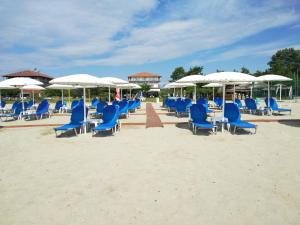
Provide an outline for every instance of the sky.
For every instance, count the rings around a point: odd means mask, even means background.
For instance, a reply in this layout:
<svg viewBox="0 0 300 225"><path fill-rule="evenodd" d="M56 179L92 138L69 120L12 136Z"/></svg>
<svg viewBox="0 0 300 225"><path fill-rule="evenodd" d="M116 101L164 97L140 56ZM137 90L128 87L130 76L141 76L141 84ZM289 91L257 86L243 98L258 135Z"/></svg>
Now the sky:
<svg viewBox="0 0 300 225"><path fill-rule="evenodd" d="M245 66L252 72L266 69L268 61L277 50L290 47L300 49L300 0L142 0L51 0L0 0L0 74L35 68L42 72L55 77L72 74L86 73L98 76L114 76L125 79L131 74L144 71L161 74L163 83L167 81L175 67L182 66L187 70L194 66L203 66L205 75L218 70L231 71Z"/></svg>

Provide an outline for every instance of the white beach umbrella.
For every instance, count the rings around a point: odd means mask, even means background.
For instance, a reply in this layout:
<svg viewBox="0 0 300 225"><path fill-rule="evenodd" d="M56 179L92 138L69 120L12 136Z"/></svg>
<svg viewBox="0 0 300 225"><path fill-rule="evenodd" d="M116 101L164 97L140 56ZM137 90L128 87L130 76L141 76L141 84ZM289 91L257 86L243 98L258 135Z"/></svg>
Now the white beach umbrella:
<svg viewBox="0 0 300 225"><path fill-rule="evenodd" d="M64 101L64 92L62 91L67 90L73 89L75 88L71 85L54 84L48 86L45 88L50 89L61 90L61 95L62 93L61 97L62 105ZM69 103L70 105L70 102Z"/></svg>
<svg viewBox="0 0 300 225"><path fill-rule="evenodd" d="M223 99L222 116L222 120L224 123L224 117L225 95L226 85L229 84L234 84L248 82L253 82L257 81L257 78L251 75L238 72L218 72L216 73L212 73L205 76L207 81L220 83L223 84ZM224 124L223 122L222 125L222 129L223 131Z"/></svg>
<svg viewBox="0 0 300 225"><path fill-rule="evenodd" d="M109 101L110 103L111 89L110 91L111 87L113 87L117 85L124 84L128 84L128 81L126 81L122 79L115 77L102 77L99 79L103 79L101 80L106 81L113 84L113 86L108 86L109 90Z"/></svg>
<svg viewBox="0 0 300 225"><path fill-rule="evenodd" d="M1 107L2 96L1 92L2 88L4 90L12 89L15 89L15 87L9 85L1 84L3 82L0 82L0 109Z"/></svg>
<svg viewBox="0 0 300 225"><path fill-rule="evenodd" d="M70 75L57 78L50 81L51 84L56 84L71 85L75 87L79 85L80 87L81 85L83 89L84 117L84 133L86 133L86 87L94 86L105 87L113 85L113 84L108 81L102 80L100 78L87 74L72 74L74 75Z"/></svg>
<svg viewBox="0 0 300 225"><path fill-rule="evenodd" d="M125 84L117 84L116 87L119 88L120 88L121 92L121 97L122 95L122 90L125 89L129 89L130 91L130 99L131 97L131 93L132 89L141 89L141 86L137 84L133 83L129 83Z"/></svg>
<svg viewBox="0 0 300 225"><path fill-rule="evenodd" d="M207 84L201 87L211 88L212 86L213 90L213 102L214 100L214 88L218 87L222 87L223 85L219 83L211 83Z"/></svg>
<svg viewBox="0 0 300 225"><path fill-rule="evenodd" d="M268 84L268 106L270 110L270 81L290 81L293 79L284 76L272 74L266 74L268 75L263 75L259 77L257 77L258 81L267 82Z"/></svg>
<svg viewBox="0 0 300 225"><path fill-rule="evenodd" d="M206 80L206 76L202 75L191 75L184 77L176 81L176 83L195 83L193 84L200 83L206 83L210 82ZM195 103L196 101L196 86L194 86L194 94L193 99Z"/></svg>
<svg viewBox="0 0 300 225"><path fill-rule="evenodd" d="M173 82L171 83L166 84L163 88L165 89L169 89L174 88L174 92L175 90L175 88L180 88L181 90L181 98L183 93L182 91L184 87L195 87L197 86L193 83L179 83Z"/></svg>
<svg viewBox="0 0 300 225"><path fill-rule="evenodd" d="M34 91L39 91L44 90L46 89L42 87L37 85L27 85L22 87L21 86L21 90L26 91L31 91L33 95L33 105L35 102L34 95Z"/></svg>
<svg viewBox="0 0 300 225"><path fill-rule="evenodd" d="M43 85L43 83L37 80L25 77L17 77L13 78L7 79L1 82L2 85L8 85L20 88L27 85ZM21 90L21 94L22 108L24 112L24 99L23 101L24 94L22 88Z"/></svg>

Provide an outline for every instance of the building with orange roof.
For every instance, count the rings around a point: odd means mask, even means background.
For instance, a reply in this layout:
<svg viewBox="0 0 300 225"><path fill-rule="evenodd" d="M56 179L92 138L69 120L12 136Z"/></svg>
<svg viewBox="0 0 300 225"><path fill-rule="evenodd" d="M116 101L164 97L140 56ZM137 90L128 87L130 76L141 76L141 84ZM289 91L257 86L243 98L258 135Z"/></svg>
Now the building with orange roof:
<svg viewBox="0 0 300 225"><path fill-rule="evenodd" d="M159 88L159 87L161 76L159 75L147 72L141 72L139 73L138 73L131 75L128 76L128 80L130 83L143 84L147 84L151 86L151 88Z"/></svg>

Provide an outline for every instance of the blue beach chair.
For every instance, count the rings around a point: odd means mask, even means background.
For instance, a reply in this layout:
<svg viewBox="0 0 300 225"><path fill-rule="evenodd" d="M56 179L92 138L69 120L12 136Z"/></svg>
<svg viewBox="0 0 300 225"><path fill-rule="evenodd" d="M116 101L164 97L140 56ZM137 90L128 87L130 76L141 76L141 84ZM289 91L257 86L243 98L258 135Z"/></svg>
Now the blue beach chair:
<svg viewBox="0 0 300 225"><path fill-rule="evenodd" d="M18 119L20 119L22 115L23 110L23 106L21 102L17 102L13 105L12 109L13 107L13 112L0 114L1 119L2 118L6 118L6 120L9 118L11 118L15 120Z"/></svg>
<svg viewBox="0 0 300 225"><path fill-rule="evenodd" d="M103 111L104 109L107 105L107 103L103 101L99 100L96 107L96 112L90 113L91 116L96 116L94 117L101 116L103 115Z"/></svg>
<svg viewBox="0 0 300 225"><path fill-rule="evenodd" d="M196 104L200 104L204 106L206 108L206 112L209 113L215 112L213 110L209 109L208 105L208 101L207 98L199 98L196 103Z"/></svg>
<svg viewBox="0 0 300 225"><path fill-rule="evenodd" d="M95 134L98 132L102 131L111 130L112 132L112 134L118 130L116 129L120 129L119 120L118 121L119 115L119 106L117 105L109 105L105 107L103 111L103 115L102 120L104 121L93 129L92 130L93 134Z"/></svg>
<svg viewBox="0 0 300 225"><path fill-rule="evenodd" d="M257 125L241 120L241 116L240 111L238 107L235 103L226 103L225 106L225 110L224 115L228 120L230 127L234 127L234 133L235 133L237 128L248 129L255 129L255 132L253 133L256 133L257 127Z"/></svg>
<svg viewBox="0 0 300 225"><path fill-rule="evenodd" d="M129 106L129 104L127 100L121 100L123 101L119 102L119 115L120 117L122 116L126 116L124 117L128 118ZM136 107L136 102L134 102L134 103Z"/></svg>
<svg viewBox="0 0 300 225"><path fill-rule="evenodd" d="M50 103L49 105L48 99L47 101L46 99L42 101L38 106L35 113L30 114L26 115L26 117L32 119L33 117L37 119L42 119L44 115L45 116L48 116L49 119L50 115L49 110Z"/></svg>
<svg viewBox="0 0 300 225"><path fill-rule="evenodd" d="M212 130L214 134L215 132L216 134L216 126L215 126L210 122L207 121L207 114L205 106L204 106L201 104L193 104L190 109L191 116L191 120L193 132L195 135L197 131L197 129L201 129Z"/></svg>
<svg viewBox="0 0 300 225"><path fill-rule="evenodd" d="M222 108L223 103L223 99L219 97L215 97L214 100L215 105L216 103L217 108L220 108L218 109Z"/></svg>
<svg viewBox="0 0 300 225"><path fill-rule="evenodd" d="M270 99L270 107L273 113L274 112L278 112L280 114L282 112L289 112L291 115L291 109L287 108L283 108L279 107L276 99L272 97ZM267 99L266 97L265 102L267 106L268 107L269 107L268 104L268 97Z"/></svg>
<svg viewBox="0 0 300 225"><path fill-rule="evenodd" d="M255 100L252 98L246 98L245 101L245 110L249 111L250 113L254 113L263 115L267 113L269 111L265 108L258 108L258 107Z"/></svg>
<svg viewBox="0 0 300 225"><path fill-rule="evenodd" d="M71 130L73 130L76 136L77 134L77 129L81 129L84 121L84 109L83 104L78 104L73 108L71 116L70 123L64 125L56 128L54 128L57 137L57 131L64 132ZM86 106L86 115L88 115L88 109Z"/></svg>
<svg viewBox="0 0 300 225"><path fill-rule="evenodd" d="M183 115L187 114L188 113L187 108L187 104L184 100L178 99L177 99L175 103L175 113L177 117Z"/></svg>

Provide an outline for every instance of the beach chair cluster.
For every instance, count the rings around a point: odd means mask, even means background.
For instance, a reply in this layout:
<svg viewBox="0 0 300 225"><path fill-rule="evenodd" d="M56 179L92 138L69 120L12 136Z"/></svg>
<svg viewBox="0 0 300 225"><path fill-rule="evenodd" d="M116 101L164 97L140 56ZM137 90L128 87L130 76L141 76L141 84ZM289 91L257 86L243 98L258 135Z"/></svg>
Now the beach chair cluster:
<svg viewBox="0 0 300 225"><path fill-rule="evenodd" d="M94 126L96 127L90 128L94 136L97 132L106 131L110 130L113 134L121 129L121 124L119 119L123 117L128 118L129 114L134 112L141 107L141 103L140 99L129 100L125 99L121 101L115 101L110 105L103 101L97 99L97 101L93 101L92 105L97 102L96 106L91 106L90 108L96 107L96 111L89 114L92 117L97 118L101 118L101 122L98 123L98 119ZM84 110L83 101L79 100L75 105L75 102L71 108L71 112L72 112L71 116L70 123L64 125L56 128L54 128L57 137L58 132L65 132L71 130L75 131L74 132L76 136L79 133L76 131L82 132L84 124ZM89 108L86 107L86 115L88 115Z"/></svg>
<svg viewBox="0 0 300 225"><path fill-rule="evenodd" d="M1 109L0 119L5 118L6 120L10 119L15 120L24 118L25 120L40 119L44 118L45 117L50 117L49 107L50 105L47 99L43 100L42 100L40 104L39 103L37 107L34 111L34 105L33 101L26 102L15 101L12 105L10 109L5 109L7 108L3 107Z"/></svg>
<svg viewBox="0 0 300 225"><path fill-rule="evenodd" d="M188 98L168 98L164 101L164 105L163 106L168 109L169 113L170 112L174 111L177 117L187 115L189 114L189 110L192 104L192 100Z"/></svg>

